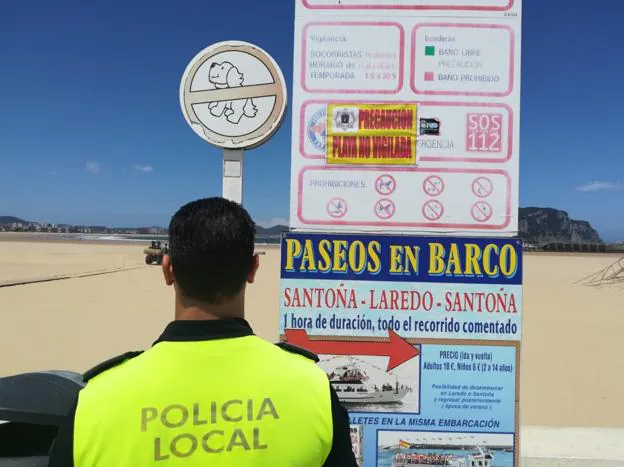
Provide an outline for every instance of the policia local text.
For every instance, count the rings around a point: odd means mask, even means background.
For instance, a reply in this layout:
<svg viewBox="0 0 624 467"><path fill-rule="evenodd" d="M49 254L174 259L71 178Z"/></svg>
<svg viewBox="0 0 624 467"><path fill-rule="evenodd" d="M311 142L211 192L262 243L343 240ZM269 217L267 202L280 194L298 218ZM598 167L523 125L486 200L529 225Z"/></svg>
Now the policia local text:
<svg viewBox="0 0 624 467"><path fill-rule="evenodd" d="M230 400L221 404L214 401L207 407L201 406L198 402L189 407L180 404L170 405L161 410L154 407L141 408L141 432L149 432L150 424L157 424L169 429L191 428L186 432L180 433L168 440L158 437L154 437L154 461L162 461L172 457L181 458L187 458L195 454L199 451L208 454L212 454L237 450L247 451L267 449L268 445L262 440L262 433L261 426L266 418L279 419L276 408L271 399L267 397L261 401L250 399L245 401L241 400ZM231 430L208 430L202 435L198 435L196 431L198 426L215 424L221 421L236 423ZM256 426L252 422L258 422Z"/></svg>

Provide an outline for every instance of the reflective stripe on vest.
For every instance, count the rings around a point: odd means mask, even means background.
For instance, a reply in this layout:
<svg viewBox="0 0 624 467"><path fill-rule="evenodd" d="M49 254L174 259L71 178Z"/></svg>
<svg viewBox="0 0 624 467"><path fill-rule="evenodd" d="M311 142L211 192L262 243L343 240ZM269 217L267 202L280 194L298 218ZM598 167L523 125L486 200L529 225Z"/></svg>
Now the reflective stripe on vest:
<svg viewBox="0 0 624 467"><path fill-rule="evenodd" d="M321 467L331 450L333 428L328 377L312 360L284 350L255 336L239 338L196 342L160 342L143 354L97 376L81 391L76 412L74 436L74 461L76 467L171 466L280 466Z"/></svg>

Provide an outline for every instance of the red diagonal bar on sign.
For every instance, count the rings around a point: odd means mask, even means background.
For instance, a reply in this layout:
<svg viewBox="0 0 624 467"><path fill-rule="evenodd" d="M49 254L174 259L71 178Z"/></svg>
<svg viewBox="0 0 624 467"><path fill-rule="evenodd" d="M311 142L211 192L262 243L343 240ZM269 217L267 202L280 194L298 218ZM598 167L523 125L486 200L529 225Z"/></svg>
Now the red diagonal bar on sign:
<svg viewBox="0 0 624 467"><path fill-rule="evenodd" d="M279 91L278 85L274 84L261 84L230 88L209 90L193 91L187 93L185 98L187 102L192 105L213 102L217 102L231 100L239 100L249 98L271 97L277 95Z"/></svg>
<svg viewBox="0 0 624 467"><path fill-rule="evenodd" d="M387 372L421 354L418 350L393 331L389 329L389 340L384 342L357 341L315 340L310 339L305 330L288 329L284 331L288 343L304 348L317 354L327 355L380 356L389 357Z"/></svg>

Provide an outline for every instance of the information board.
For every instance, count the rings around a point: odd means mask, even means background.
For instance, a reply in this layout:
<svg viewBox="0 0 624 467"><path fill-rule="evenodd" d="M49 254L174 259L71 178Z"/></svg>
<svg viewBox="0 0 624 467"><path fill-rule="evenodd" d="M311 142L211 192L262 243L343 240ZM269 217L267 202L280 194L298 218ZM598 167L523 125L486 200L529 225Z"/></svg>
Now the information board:
<svg viewBox="0 0 624 467"><path fill-rule="evenodd" d="M521 60L521 0L296 0L293 100L293 130L290 225L294 230L397 233L434 233L479 236L514 236L518 231L520 82ZM328 150L329 109L345 106L359 108L378 105L417 105L416 163L388 159L352 158L346 161Z"/></svg>
<svg viewBox="0 0 624 467"><path fill-rule="evenodd" d="M519 421L518 417L520 344L522 329L522 243L516 239L433 237L307 233L287 233L281 240L280 339L316 353L336 393L350 413L352 442L361 467L392 467L408 465L436 465L502 467L518 467Z"/></svg>

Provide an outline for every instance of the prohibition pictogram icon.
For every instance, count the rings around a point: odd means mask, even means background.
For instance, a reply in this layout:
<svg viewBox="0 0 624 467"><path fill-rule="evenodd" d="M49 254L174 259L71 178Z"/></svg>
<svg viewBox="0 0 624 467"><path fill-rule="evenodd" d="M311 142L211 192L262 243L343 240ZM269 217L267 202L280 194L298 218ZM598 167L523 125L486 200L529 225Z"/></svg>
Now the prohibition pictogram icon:
<svg viewBox="0 0 624 467"><path fill-rule="evenodd" d="M483 223L491 219L493 214L493 210L492 206L488 203L484 201L479 201L473 205L471 209L471 215L475 221Z"/></svg>
<svg viewBox="0 0 624 467"><path fill-rule="evenodd" d="M389 199L382 199L377 201L375 205L375 213L377 217L383 220L387 220L394 216L396 211L396 207L393 201Z"/></svg>
<svg viewBox="0 0 624 467"><path fill-rule="evenodd" d="M422 213L425 218L430 221L435 221L439 220L442 216L444 212L444 207L440 201L436 200L429 200L425 202L422 208Z"/></svg>
<svg viewBox="0 0 624 467"><path fill-rule="evenodd" d="M493 190L493 182L489 178L483 177L478 177L473 181L472 186L472 190L473 194L480 198L487 198L492 194Z"/></svg>
<svg viewBox="0 0 624 467"><path fill-rule="evenodd" d="M396 185L396 180L393 176L388 174L385 174L378 177L375 182L375 188L378 194L385 196L392 194L396 189L397 183Z"/></svg>
<svg viewBox="0 0 624 467"><path fill-rule="evenodd" d="M344 217L347 213L347 204L345 200L341 198L332 198L328 203L326 209L327 213L332 217L338 219Z"/></svg>
<svg viewBox="0 0 624 467"><path fill-rule="evenodd" d="M442 178L438 176L434 175L426 178L423 183L423 189L426 194L430 196L439 196L443 192L445 188L445 184Z"/></svg>
<svg viewBox="0 0 624 467"><path fill-rule="evenodd" d="M226 149L248 149L258 146L271 137L280 126L285 114L287 94L284 77L278 65L270 55L255 45L238 41L229 41L212 45L200 52L189 64L182 79L180 90L180 99L184 115L188 123L198 135L210 143ZM248 82L258 76L263 76L261 83Z"/></svg>

